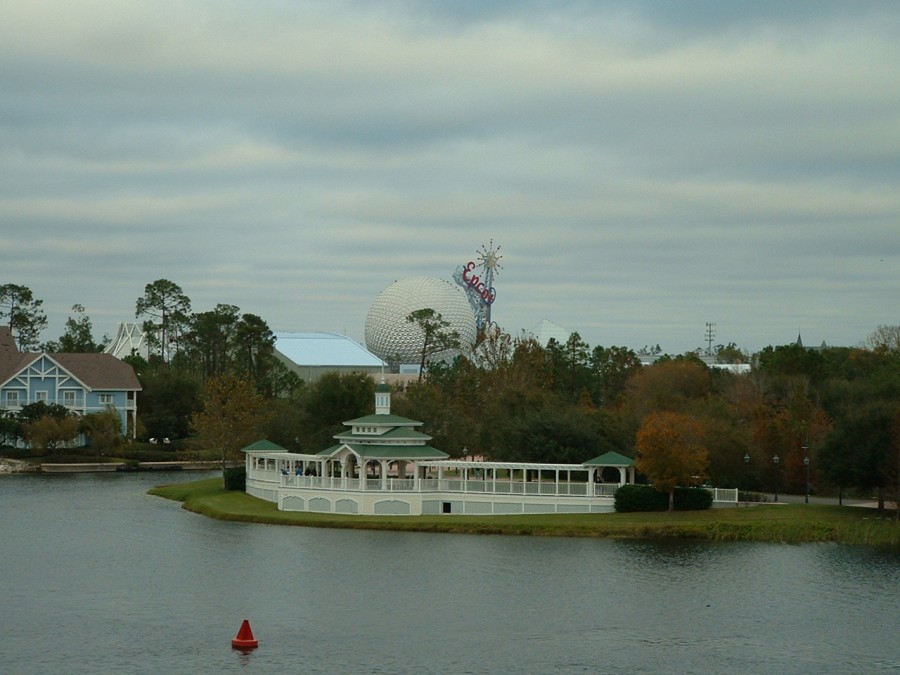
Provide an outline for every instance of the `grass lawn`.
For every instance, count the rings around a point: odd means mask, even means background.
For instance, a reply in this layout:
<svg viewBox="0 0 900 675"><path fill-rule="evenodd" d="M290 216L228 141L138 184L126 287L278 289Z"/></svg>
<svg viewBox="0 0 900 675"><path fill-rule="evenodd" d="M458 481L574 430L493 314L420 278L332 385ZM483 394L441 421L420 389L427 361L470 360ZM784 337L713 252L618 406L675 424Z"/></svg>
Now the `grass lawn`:
<svg viewBox="0 0 900 675"><path fill-rule="evenodd" d="M900 526L895 519L867 508L805 504L770 505L669 513L564 514L484 516L362 516L278 511L275 504L252 497L242 492L224 491L221 477L152 488L150 494L183 502L186 510L223 520L301 526L455 533L626 538L675 538L722 541L813 542L828 542L881 545L900 548Z"/></svg>

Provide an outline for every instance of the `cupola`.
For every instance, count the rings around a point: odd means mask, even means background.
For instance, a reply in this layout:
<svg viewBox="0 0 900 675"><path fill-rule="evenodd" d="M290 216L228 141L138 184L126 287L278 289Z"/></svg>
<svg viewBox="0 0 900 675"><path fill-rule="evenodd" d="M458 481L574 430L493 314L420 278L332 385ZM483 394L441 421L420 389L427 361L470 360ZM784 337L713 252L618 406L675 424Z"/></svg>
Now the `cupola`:
<svg viewBox="0 0 900 675"><path fill-rule="evenodd" d="M390 413L391 388L384 380L375 387L375 414L382 415L389 415Z"/></svg>

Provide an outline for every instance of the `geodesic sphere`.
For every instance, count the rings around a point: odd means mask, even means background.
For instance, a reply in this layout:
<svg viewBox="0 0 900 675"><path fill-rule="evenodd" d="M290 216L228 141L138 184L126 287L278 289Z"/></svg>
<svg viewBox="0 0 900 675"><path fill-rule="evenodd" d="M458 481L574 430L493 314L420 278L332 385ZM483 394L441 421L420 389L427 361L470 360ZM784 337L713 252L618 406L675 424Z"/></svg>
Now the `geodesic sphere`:
<svg viewBox="0 0 900 675"><path fill-rule="evenodd" d="M430 308L441 315L459 335L462 351L471 351L476 339L476 326L475 317L465 293L461 288L441 279L423 276L401 279L380 293L368 311L365 326L365 342L368 350L385 361L392 361L399 357L401 363L419 363L424 338L420 328L414 323L406 321L406 317L413 311ZM434 357L440 359L453 355L441 354Z"/></svg>

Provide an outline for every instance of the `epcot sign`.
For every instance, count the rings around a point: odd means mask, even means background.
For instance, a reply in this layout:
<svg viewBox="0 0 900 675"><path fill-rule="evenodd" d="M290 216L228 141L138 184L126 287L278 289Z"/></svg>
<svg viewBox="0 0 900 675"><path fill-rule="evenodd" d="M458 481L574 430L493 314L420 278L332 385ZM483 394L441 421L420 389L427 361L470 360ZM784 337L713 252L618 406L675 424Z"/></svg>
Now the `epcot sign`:
<svg viewBox="0 0 900 675"><path fill-rule="evenodd" d="M493 304L496 297L496 290L492 287L487 287L478 275L472 274L476 267L475 261L469 261L467 265L463 268L461 275L470 293L473 293L480 298L483 303L489 305Z"/></svg>

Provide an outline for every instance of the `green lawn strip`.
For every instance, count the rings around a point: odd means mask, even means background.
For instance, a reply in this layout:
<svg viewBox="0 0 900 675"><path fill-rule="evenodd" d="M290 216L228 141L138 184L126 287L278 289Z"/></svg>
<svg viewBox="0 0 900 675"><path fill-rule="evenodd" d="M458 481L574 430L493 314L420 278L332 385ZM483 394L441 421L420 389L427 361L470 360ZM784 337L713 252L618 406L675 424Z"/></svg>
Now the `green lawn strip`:
<svg viewBox="0 0 900 675"><path fill-rule="evenodd" d="M241 492L224 491L221 477L157 487L150 490L151 494L183 502L184 509L217 519L270 524L341 528L452 533L621 538L670 538L723 541L783 542L787 543L822 542L900 546L900 528L895 521L870 509L806 504L770 505L669 513L553 514L489 516L363 516L279 511L274 503L258 499Z"/></svg>

